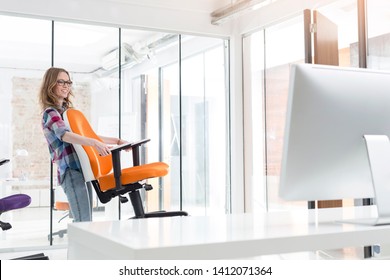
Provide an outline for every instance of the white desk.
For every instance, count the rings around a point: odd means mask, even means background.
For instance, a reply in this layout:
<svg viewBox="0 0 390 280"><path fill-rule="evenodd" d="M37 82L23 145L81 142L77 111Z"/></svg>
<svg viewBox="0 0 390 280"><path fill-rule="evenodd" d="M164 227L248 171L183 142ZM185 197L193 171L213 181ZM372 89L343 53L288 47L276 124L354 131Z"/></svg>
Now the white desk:
<svg viewBox="0 0 390 280"><path fill-rule="evenodd" d="M118 221L75 223L68 226L68 259L229 259L248 258L262 255L352 247L390 243L390 226L381 226L377 227L336 223L335 220L357 218L375 217L376 211L375 206L340 208L290 212L278 212L254 215L250 214L236 214L223 216L155 218Z"/></svg>

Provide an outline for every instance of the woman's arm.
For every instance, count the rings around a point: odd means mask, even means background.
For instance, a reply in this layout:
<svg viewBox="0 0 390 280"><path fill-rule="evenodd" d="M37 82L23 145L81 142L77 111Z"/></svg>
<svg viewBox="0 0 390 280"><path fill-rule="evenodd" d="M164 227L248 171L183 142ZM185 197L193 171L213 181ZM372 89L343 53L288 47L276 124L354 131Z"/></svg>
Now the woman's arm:
<svg viewBox="0 0 390 280"><path fill-rule="evenodd" d="M99 136L103 141L103 142L107 144L111 144L120 145L129 143L128 141L120 139L120 138L109 137L105 136L100 136L99 134ZM125 149L125 151L130 151L131 149L130 147L129 149Z"/></svg>
<svg viewBox="0 0 390 280"><path fill-rule="evenodd" d="M124 143L121 143L122 140L118 138L112 137L103 136L99 135L99 136L102 140L103 142L107 144L110 144L119 145Z"/></svg>
<svg viewBox="0 0 390 280"><path fill-rule="evenodd" d="M110 147L106 145L106 143L101 142L93 138L90 138L82 136L72 132L66 131L62 137L62 141L73 144L85 145L86 146L91 146L95 148L101 156L105 156L109 154L110 154ZM103 138L101 140L105 141ZM111 143L114 144L116 143Z"/></svg>

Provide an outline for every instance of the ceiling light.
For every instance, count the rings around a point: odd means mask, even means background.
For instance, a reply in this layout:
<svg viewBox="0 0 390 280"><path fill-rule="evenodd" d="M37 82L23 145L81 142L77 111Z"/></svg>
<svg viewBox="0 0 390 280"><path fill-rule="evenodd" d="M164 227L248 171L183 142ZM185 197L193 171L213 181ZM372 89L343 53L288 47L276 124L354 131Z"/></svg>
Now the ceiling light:
<svg viewBox="0 0 390 280"><path fill-rule="evenodd" d="M242 0L225 7L217 10L210 14L212 18L211 23L215 25L219 25L231 19L239 17L248 12L257 10L263 7L268 5L277 0Z"/></svg>

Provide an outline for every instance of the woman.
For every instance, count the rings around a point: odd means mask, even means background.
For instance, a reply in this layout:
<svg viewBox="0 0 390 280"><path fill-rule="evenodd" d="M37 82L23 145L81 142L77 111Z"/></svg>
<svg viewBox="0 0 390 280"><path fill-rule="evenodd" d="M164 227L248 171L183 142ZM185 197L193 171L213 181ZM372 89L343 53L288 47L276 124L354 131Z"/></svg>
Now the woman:
<svg viewBox="0 0 390 280"><path fill-rule="evenodd" d="M39 99L43 114L42 122L43 132L46 138L51 158L57 165L57 171L58 181L67 196L74 222L88 221L92 221L91 196L91 189L86 187L79 160L72 144L77 144L94 147L102 157L110 154L110 147L106 144L123 144L127 142L117 138L99 136L104 143L92 138L87 138L71 132L62 119L62 113L67 109L73 107L69 97L73 96L72 89L72 82L69 74L65 69L52 67L47 70L44 76L40 90Z"/></svg>

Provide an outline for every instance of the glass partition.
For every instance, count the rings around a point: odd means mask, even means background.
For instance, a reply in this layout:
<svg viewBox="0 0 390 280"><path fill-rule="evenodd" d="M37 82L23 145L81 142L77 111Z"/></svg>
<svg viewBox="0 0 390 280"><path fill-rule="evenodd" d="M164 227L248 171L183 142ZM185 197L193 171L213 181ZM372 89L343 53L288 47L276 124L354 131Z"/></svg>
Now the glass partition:
<svg viewBox="0 0 390 280"><path fill-rule="evenodd" d="M244 86L245 150L246 211L264 211L295 207L302 208L307 208L307 202L289 202L279 199L278 194L280 170L282 154L290 64L305 62L305 38L305 20L303 14L296 16L271 25L259 31L246 35L243 39ZM340 0L318 8L317 11L337 26L338 61L340 66L346 66L359 67L357 0ZM311 37L316 31L315 26L311 25ZM353 201L345 200L344 205L353 203ZM368 21L369 31L371 21ZM265 135L259 135L263 130ZM314 53L319 50L311 49ZM265 136L265 143L261 138ZM375 10L371 13L376 15Z"/></svg>
<svg viewBox="0 0 390 280"><path fill-rule="evenodd" d="M8 164L0 166L0 196L4 197L13 194L21 193L29 195L32 199L31 205L25 208L1 214L1 221L11 223L12 229L7 231L0 231L0 248L6 250L10 248L28 246L32 242L37 246L48 244L50 212L50 162L48 149L41 128L41 114L38 99L38 93L43 72L51 65L51 21L7 16L0 15L0 158L7 158L11 160Z"/></svg>
<svg viewBox="0 0 390 280"><path fill-rule="evenodd" d="M162 159L169 162L171 167L170 170L168 189L166 184L161 201L162 205L170 205L171 209L180 209L182 206L181 163L180 158L182 142L180 124L180 78L179 49L179 37L177 37L177 43L171 47L176 48L176 54L171 63L161 68L161 78L160 82L161 86L161 107L162 131Z"/></svg>
<svg viewBox="0 0 390 280"><path fill-rule="evenodd" d="M266 167L267 201L269 210L274 210L285 206L283 201L281 201L278 195L279 182L283 143L289 78L290 63L303 63L305 54L304 45L304 19L302 15L296 17L270 27L265 30L265 62L265 100L266 152ZM298 203L297 207L306 207L305 203ZM287 51L284 46L288 46Z"/></svg>
<svg viewBox="0 0 390 280"><path fill-rule="evenodd" d="M113 137L119 137L119 79L118 75L119 63L118 49L119 43L118 28L106 27L82 24L55 22L54 29L53 50L54 48L53 66L63 68L70 72L71 79L74 83L72 89L74 96L72 100L75 108L83 112L98 135ZM105 205L101 204L92 189L93 195L93 220L114 219L118 218L118 200L114 199ZM55 205L67 198L63 195L62 186L56 186L54 198L54 210L58 210ZM61 222L66 228L66 222L72 222L72 216L68 219ZM58 223L54 220L54 228L60 227ZM54 234L58 231L54 230Z"/></svg>
<svg viewBox="0 0 390 280"><path fill-rule="evenodd" d="M169 128L170 123L166 121L166 115L169 114L169 107L165 109L164 100L162 96L164 90L163 87L161 68L178 60L178 35L160 32L144 31L137 31L126 29L122 29L122 38L133 58L130 62L122 66L123 79L122 86L122 133L124 138L134 141L147 138L151 141L141 148L141 158L142 162L149 162L162 161L167 163L170 167L169 174L162 178L149 179L149 183L153 186L153 190L143 193L145 201L146 210L151 211L177 209L177 207L171 205L169 201L164 201L164 194L171 193L171 185L170 181L175 170L167 154L166 145L164 141L164 133L165 129ZM176 79L180 78L178 71L175 75ZM132 162L130 157L127 162Z"/></svg>
<svg viewBox="0 0 390 280"><path fill-rule="evenodd" d="M385 0L377 0L373 1L366 1L367 19L368 24L367 25L367 67L376 69L389 70L390 68L390 51L389 47L390 39L390 29L389 20L390 2Z"/></svg>
<svg viewBox="0 0 390 280"><path fill-rule="evenodd" d="M1 247L6 249L21 246L59 245L67 242L66 228L73 218L65 206L66 197L56 179L56 166L51 164L48 148L41 129L41 114L37 98L41 81L45 71L52 66L64 68L69 71L73 82L74 106L84 112L98 134L122 138L131 141L147 138L152 139L141 151L141 162L164 161L170 165L169 174L163 178L151 179L154 190L142 194L147 211L184 209L192 215L229 212L228 196L230 186L228 132L228 61L226 40L153 31L126 29L78 23L32 19L0 15L0 96L1 100L0 121L1 139L0 158L11 158L11 163L0 167L1 196L13 193L25 193L31 196L33 202L28 208L1 215L3 219L10 219L15 227L10 232L2 232ZM125 219L134 216L131 202L121 204L117 198L104 205L94 195L93 208L93 221ZM131 153L122 153L122 167L133 166ZM54 234L50 239L50 228Z"/></svg>
<svg viewBox="0 0 390 280"><path fill-rule="evenodd" d="M267 207L265 180L265 168L264 137L265 133L264 116L264 81L265 75L264 66L265 68L264 51L265 46L264 37L264 30L261 30L243 38L243 68L244 108L244 131L245 135L244 139L245 167L245 211L250 212L257 213L266 211Z"/></svg>
<svg viewBox="0 0 390 280"><path fill-rule="evenodd" d="M228 158L227 133L227 119L226 58L224 40L190 36L156 33L146 42L135 42L132 48L138 50L139 63L123 69L124 80L123 99L127 101L122 104L128 123L135 123L127 127L123 127L123 132L132 137L151 138L144 153L146 161L164 161L170 165L170 173L163 178L151 180L156 190L145 194L148 210L177 210L182 208L193 215L227 211L226 199L227 193L226 188L230 188L227 173ZM127 30L123 30L123 38L127 37ZM215 189L209 186L216 185Z"/></svg>
<svg viewBox="0 0 390 280"><path fill-rule="evenodd" d="M226 211L228 198L229 181L226 175L229 168L229 148L227 144L228 126L226 117L228 113L227 84L225 68L227 70L225 51L225 40L204 37L182 36L181 43L181 82L180 109L179 114L180 122L178 127L181 131L181 160L183 209L191 209L192 214L213 214Z"/></svg>

